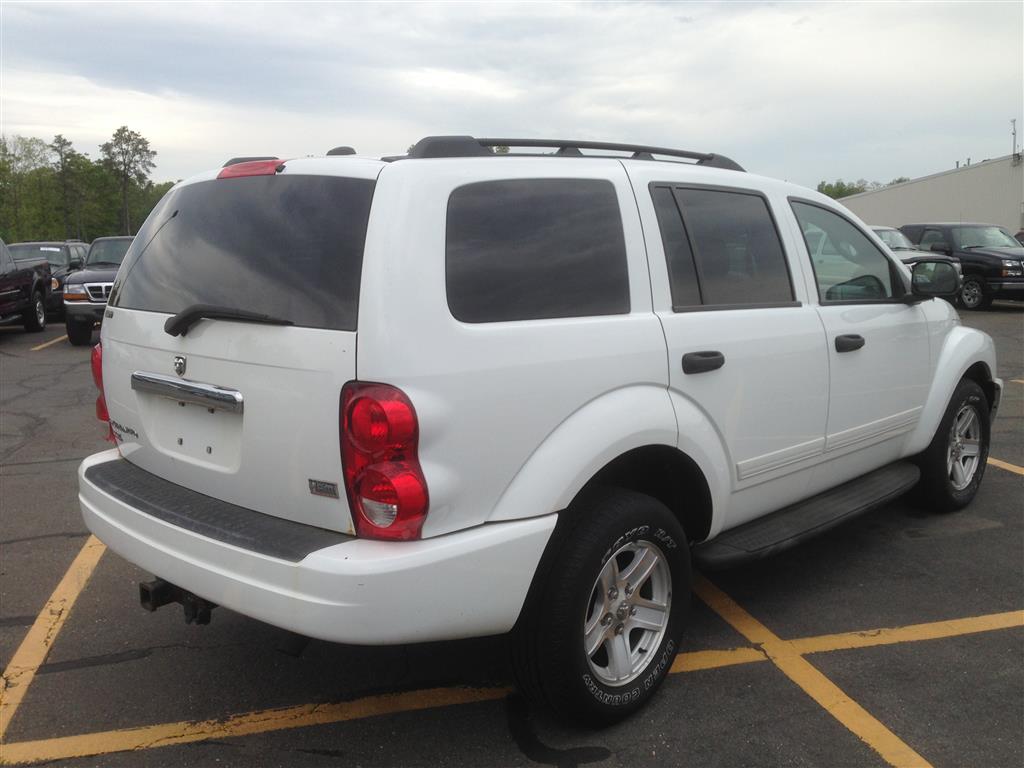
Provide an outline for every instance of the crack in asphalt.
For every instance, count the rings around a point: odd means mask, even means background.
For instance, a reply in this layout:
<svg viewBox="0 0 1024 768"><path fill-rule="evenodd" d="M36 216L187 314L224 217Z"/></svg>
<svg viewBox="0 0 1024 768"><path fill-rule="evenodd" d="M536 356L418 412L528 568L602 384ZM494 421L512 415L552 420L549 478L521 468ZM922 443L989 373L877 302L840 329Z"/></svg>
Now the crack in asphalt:
<svg viewBox="0 0 1024 768"><path fill-rule="evenodd" d="M193 651L198 650L220 650L239 647L247 644L240 642L211 645L199 647L181 643L152 646L115 653L103 654L57 662L49 662L40 666L37 671L38 675L71 671L87 668L113 665L147 658L157 651L176 649Z"/></svg>
<svg viewBox="0 0 1024 768"><path fill-rule="evenodd" d="M5 540L0 541L0 546L4 546L13 544L38 541L39 540L55 538L77 538L86 537L90 535L88 531L74 531L70 532L52 533Z"/></svg>

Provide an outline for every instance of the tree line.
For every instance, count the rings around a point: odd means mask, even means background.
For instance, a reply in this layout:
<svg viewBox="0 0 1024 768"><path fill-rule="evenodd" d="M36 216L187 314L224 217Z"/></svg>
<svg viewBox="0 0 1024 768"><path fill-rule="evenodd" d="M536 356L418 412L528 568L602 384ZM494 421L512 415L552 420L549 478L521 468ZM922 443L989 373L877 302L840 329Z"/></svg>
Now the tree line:
<svg viewBox="0 0 1024 768"><path fill-rule="evenodd" d="M875 181L868 181L864 179L860 179L855 182L849 182L839 179L833 182L821 181L817 187L817 191L830 197L836 199L879 189L885 187L910 181L909 177L901 176L887 183L882 183Z"/></svg>
<svg viewBox="0 0 1024 768"><path fill-rule="evenodd" d="M134 234L159 200L175 182L154 184L150 178L157 152L141 134L123 125L113 133L110 140L101 144L96 158L75 149L71 141L59 133L49 142L37 137L0 136L0 237L9 244L22 241L78 239L87 242L102 236Z"/></svg>

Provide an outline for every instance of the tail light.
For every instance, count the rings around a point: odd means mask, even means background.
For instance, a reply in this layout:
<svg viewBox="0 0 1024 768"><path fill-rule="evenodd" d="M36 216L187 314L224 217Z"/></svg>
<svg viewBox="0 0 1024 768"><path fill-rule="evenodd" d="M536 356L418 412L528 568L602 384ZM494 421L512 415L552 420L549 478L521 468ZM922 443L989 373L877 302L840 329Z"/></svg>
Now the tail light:
<svg viewBox="0 0 1024 768"><path fill-rule="evenodd" d="M91 355L91 368L93 380L99 392L95 405L96 416L101 421L107 423L108 429L108 433L106 439L110 442L115 442L113 431L109 423L109 416L104 394L102 364L102 342L93 347Z"/></svg>
<svg viewBox="0 0 1024 768"><path fill-rule="evenodd" d="M346 490L357 534L362 537L391 540L419 539L428 509L427 485L418 459L418 419L412 403L402 391L390 385L364 382L348 382L342 390L340 430L342 461Z"/></svg>

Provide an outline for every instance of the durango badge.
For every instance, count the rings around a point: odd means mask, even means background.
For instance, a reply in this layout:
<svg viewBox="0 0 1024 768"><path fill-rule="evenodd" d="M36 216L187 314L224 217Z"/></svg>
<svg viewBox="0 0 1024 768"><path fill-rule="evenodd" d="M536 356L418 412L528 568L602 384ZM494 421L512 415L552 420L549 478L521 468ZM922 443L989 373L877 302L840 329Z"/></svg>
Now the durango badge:
<svg viewBox="0 0 1024 768"><path fill-rule="evenodd" d="M310 492L315 495L339 499L338 484L326 481L312 479L308 479L309 487Z"/></svg>
<svg viewBox="0 0 1024 768"><path fill-rule="evenodd" d="M175 356L173 362L173 367L176 374L180 376L183 376L186 370L186 359L181 356Z"/></svg>

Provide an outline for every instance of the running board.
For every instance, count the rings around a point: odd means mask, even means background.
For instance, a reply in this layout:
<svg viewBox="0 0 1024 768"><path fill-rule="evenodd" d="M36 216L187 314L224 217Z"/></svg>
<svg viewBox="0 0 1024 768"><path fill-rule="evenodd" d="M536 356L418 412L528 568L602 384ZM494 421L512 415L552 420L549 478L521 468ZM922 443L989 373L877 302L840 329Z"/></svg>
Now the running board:
<svg viewBox="0 0 1024 768"><path fill-rule="evenodd" d="M773 555L855 517L885 504L911 489L919 481L920 469L910 461L900 461L869 473L830 490L724 532L714 539L693 547L692 554L696 564L706 570L722 569Z"/></svg>

